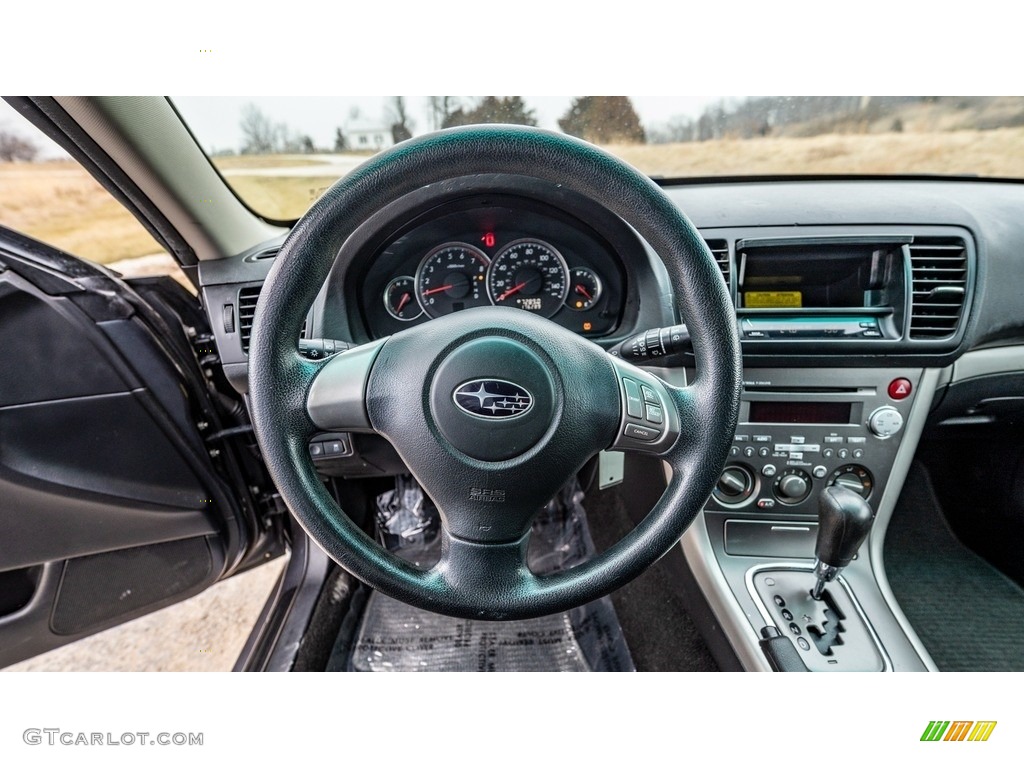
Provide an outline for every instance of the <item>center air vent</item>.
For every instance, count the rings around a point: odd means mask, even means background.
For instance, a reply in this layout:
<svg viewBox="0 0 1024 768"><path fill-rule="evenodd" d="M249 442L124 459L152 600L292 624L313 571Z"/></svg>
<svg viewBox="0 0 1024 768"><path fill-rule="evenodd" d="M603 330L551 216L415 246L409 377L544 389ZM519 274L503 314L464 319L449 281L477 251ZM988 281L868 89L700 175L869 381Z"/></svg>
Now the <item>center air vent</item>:
<svg viewBox="0 0 1024 768"><path fill-rule="evenodd" d="M724 278L727 285L729 285L730 281L731 266L727 240L707 240L706 242L714 257Z"/></svg>
<svg viewBox="0 0 1024 768"><path fill-rule="evenodd" d="M254 316L262 285L253 285L240 288L238 296L238 309L240 340L243 352L248 353ZM306 338L307 321L304 319L299 338Z"/></svg>
<svg viewBox="0 0 1024 768"><path fill-rule="evenodd" d="M909 337L913 339L941 339L951 337L956 333L963 312L968 282L968 263L965 245L959 238L916 238L913 244L908 245L912 271L912 304Z"/></svg>

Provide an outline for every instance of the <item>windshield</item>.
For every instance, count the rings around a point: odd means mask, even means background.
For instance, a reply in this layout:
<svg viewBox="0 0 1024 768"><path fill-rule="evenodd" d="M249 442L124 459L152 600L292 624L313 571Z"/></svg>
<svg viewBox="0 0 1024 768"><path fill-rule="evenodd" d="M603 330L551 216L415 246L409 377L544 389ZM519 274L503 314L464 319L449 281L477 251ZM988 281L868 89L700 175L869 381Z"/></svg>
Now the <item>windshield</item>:
<svg viewBox="0 0 1024 768"><path fill-rule="evenodd" d="M519 123L564 132L598 144L648 174L663 178L786 175L895 175L924 174L1024 178L1024 97L965 96L873 97L869 96L743 97L500 96L393 96L389 97L273 98L173 97L173 101L201 145L236 193L255 211L270 220L296 220L332 184L371 155L405 139L440 128L477 123Z"/></svg>

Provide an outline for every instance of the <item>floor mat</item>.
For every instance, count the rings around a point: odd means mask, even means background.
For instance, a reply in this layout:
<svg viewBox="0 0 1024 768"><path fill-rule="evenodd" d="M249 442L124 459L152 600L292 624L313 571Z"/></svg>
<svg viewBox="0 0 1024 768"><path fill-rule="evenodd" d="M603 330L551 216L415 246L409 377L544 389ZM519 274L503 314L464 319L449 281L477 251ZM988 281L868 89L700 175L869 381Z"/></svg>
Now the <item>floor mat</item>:
<svg viewBox="0 0 1024 768"><path fill-rule="evenodd" d="M1024 590L958 541L947 527L924 465L915 462L908 477L886 536L884 555L887 574L897 600L941 671L1023 671L1024 664Z"/></svg>
<svg viewBox="0 0 1024 768"><path fill-rule="evenodd" d="M612 604L607 597L564 613L527 620L500 622L458 619L417 609L376 592L370 596L345 667L351 671L631 671L635 669ZM533 527L528 562L534 573L546 573L569 568L595 553L579 488L575 483L567 488L539 515ZM378 498L378 525L386 546L400 556L425 568L437 561L440 542L436 511L414 482L400 478L395 490ZM341 662L336 653L331 663Z"/></svg>

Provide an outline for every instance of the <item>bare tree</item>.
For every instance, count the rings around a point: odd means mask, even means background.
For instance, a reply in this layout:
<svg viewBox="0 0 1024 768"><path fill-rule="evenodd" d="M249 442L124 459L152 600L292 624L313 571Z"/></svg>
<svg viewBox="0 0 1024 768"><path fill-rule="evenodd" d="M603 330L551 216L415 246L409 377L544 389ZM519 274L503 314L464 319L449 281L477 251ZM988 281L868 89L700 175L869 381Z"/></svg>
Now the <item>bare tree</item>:
<svg viewBox="0 0 1024 768"><path fill-rule="evenodd" d="M269 117L253 103L248 103L242 109L242 117L240 123L243 139L241 150L242 154L269 154L278 150L280 132L284 124L274 125Z"/></svg>
<svg viewBox="0 0 1024 768"><path fill-rule="evenodd" d="M0 129L0 161L8 162L17 161L32 162L39 153L39 147L31 140L18 135L6 129Z"/></svg>
<svg viewBox="0 0 1024 768"><path fill-rule="evenodd" d="M390 123L392 138L395 143L412 138L412 133L415 123L408 114L405 97L401 96L388 97L385 103L385 112Z"/></svg>
<svg viewBox="0 0 1024 768"><path fill-rule="evenodd" d="M439 129L446 125L450 120L455 111L461 107L460 101L457 97L451 96L429 96L427 102L428 114L430 115L431 127L435 130Z"/></svg>

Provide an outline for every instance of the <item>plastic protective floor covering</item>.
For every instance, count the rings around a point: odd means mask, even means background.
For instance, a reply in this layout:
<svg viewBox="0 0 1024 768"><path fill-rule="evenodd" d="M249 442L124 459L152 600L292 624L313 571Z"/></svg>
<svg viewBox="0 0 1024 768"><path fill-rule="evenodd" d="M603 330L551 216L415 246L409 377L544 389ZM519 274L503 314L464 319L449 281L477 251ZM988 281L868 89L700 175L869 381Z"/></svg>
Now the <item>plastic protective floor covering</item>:
<svg viewBox="0 0 1024 768"><path fill-rule="evenodd" d="M500 622L458 619L417 609L374 591L367 602L347 666L350 671L629 671L635 670L611 601L608 597L564 613L527 620ZM377 499L378 525L386 546L397 554L425 568L433 564L439 556L440 537L437 513L415 482L400 477L395 491L383 494ZM538 517L533 526L528 562L535 573L554 572L582 562L595 552L582 503L583 493L573 482Z"/></svg>

